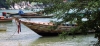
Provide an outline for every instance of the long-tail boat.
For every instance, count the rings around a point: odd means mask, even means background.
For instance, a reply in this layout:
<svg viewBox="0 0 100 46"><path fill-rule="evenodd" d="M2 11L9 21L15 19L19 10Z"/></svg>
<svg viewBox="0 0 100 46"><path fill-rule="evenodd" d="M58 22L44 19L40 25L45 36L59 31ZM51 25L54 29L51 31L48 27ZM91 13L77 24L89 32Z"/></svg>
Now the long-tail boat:
<svg viewBox="0 0 100 46"><path fill-rule="evenodd" d="M0 19L0 22L12 22L12 19L11 18L8 18L4 19Z"/></svg>
<svg viewBox="0 0 100 46"><path fill-rule="evenodd" d="M0 22L12 22L12 18L5 18L0 16Z"/></svg>
<svg viewBox="0 0 100 46"><path fill-rule="evenodd" d="M68 32L69 32L71 28L75 28L76 26L75 25L69 26L63 26L59 25L58 27L54 29L54 27L55 27L53 23L41 22L36 22L38 23L35 22L23 21L20 22L22 23L29 28L38 34L42 36L54 36L60 34L65 31Z"/></svg>
<svg viewBox="0 0 100 46"><path fill-rule="evenodd" d="M45 16L44 14L44 16L40 14L34 13L25 13L19 16L16 17L25 18L50 18L54 16ZM17 13L6 13L9 14L11 16L20 15Z"/></svg>

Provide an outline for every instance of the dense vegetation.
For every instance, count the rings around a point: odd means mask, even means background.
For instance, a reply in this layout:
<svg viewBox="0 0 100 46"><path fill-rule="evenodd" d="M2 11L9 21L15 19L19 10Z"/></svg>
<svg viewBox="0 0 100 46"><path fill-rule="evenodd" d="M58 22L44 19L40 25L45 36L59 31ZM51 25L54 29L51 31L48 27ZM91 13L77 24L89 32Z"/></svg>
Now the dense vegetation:
<svg viewBox="0 0 100 46"><path fill-rule="evenodd" d="M0 8L8 8L8 7L7 3L6 2L5 4L6 0L0 0Z"/></svg>
<svg viewBox="0 0 100 46"><path fill-rule="evenodd" d="M46 8L45 7L45 11L42 11L47 14L53 13L54 15L55 13L55 17L59 19L62 19L61 23L64 23L69 22L78 24L78 27L72 30L75 31L81 31L85 34L88 34L86 32L89 30L95 30L95 34L97 37L99 41L100 39L99 35L100 37L100 7L99 9L100 5L100 0L76 0L69 2L66 0L24 0L26 1L30 1L30 2L34 1L37 2L41 2L45 4L51 4L51 6ZM22 0L13 0L13 2L24 1ZM86 18L88 20L86 21L82 21L83 18ZM72 11L74 12L69 12Z"/></svg>

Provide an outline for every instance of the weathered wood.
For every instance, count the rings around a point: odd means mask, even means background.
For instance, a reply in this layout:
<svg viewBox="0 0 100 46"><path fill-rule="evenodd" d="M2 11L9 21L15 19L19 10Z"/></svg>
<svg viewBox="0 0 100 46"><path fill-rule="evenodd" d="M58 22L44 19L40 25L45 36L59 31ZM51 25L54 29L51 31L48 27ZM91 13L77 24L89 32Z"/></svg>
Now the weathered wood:
<svg viewBox="0 0 100 46"><path fill-rule="evenodd" d="M76 27L74 26L59 26L55 29L53 29L54 24L52 23L43 23L39 22L41 23L29 22L21 21L21 23L22 23L29 28L38 34L42 36L49 36L55 34L53 35L57 35L63 32L64 31L69 32L70 29Z"/></svg>

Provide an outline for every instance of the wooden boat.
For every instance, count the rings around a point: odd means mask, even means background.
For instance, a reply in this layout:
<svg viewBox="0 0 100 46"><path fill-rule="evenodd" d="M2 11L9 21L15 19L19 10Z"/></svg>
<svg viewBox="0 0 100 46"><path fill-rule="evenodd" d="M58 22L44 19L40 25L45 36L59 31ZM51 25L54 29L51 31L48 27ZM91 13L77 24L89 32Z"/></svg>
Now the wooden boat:
<svg viewBox="0 0 100 46"><path fill-rule="evenodd" d="M12 19L10 18L6 18L4 19L0 19L0 22L12 22Z"/></svg>
<svg viewBox="0 0 100 46"><path fill-rule="evenodd" d="M41 14L33 13L25 13L17 17L22 18L50 18L54 16L42 16ZM6 13L9 14L10 16L19 15L17 13Z"/></svg>
<svg viewBox="0 0 100 46"><path fill-rule="evenodd" d="M56 28L57 29L51 28L55 26L54 25L53 23L45 23L47 22L43 23L42 22L40 23L33 22L25 21L21 21L21 23L22 23L29 28L38 34L42 36L54 36L60 34L65 31L67 32L71 32L70 31L71 28L75 28L76 26L75 25L71 26L61 26L61 25Z"/></svg>
<svg viewBox="0 0 100 46"><path fill-rule="evenodd" d="M0 22L12 22L12 18L2 18L0 15Z"/></svg>
<svg viewBox="0 0 100 46"><path fill-rule="evenodd" d="M21 15L19 16L41 16L39 14L35 13L25 13Z"/></svg>
<svg viewBox="0 0 100 46"><path fill-rule="evenodd" d="M52 16L21 16L21 18L50 18L54 16Z"/></svg>

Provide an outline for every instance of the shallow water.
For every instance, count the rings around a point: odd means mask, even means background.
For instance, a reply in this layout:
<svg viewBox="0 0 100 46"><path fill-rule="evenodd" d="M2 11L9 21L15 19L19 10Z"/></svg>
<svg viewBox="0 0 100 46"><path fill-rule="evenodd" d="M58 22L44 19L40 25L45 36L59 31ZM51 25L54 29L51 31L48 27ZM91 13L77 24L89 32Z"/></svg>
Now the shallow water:
<svg viewBox="0 0 100 46"><path fill-rule="evenodd" d="M33 31L22 24L21 25L21 31L18 35L17 30L17 26L15 22L15 20L11 21L13 22L3 23L0 22L0 28L3 27L7 30L5 31L0 31L0 46L93 46L91 45L97 42L97 40L98 39L94 38L94 34L84 35L78 35L74 38L71 36L67 36L67 38L65 39L60 39L60 37L59 36L47 37L43 37L37 34ZM53 19L47 18L21 18L21 20L27 21L28 20L38 22L48 22Z"/></svg>
<svg viewBox="0 0 100 46"><path fill-rule="evenodd" d="M43 37L37 34L33 31L28 28L22 24L21 25L21 31L18 35L17 30L17 26L14 20L13 20L11 24L11 22L7 23L0 23L0 25L4 25L2 26L7 28L7 30L5 31L1 31L0 34L0 46L2 45L3 46L87 46L92 45L92 44L97 42L97 40L98 39L94 38L94 34L86 35L87 36L83 35L79 35L75 37L77 38L73 38L72 36L67 36L67 38L65 39L60 39L60 37L59 36L49 37ZM37 18L36 20L38 20Z"/></svg>
<svg viewBox="0 0 100 46"><path fill-rule="evenodd" d="M78 37L74 38L71 36L69 36L65 39L61 39L58 37L43 37L38 39L34 42L32 42L31 46L89 46L93 44L93 43L97 43L96 42L95 40L97 40L92 37L94 35L89 35L85 36L83 35L79 35L81 36L76 36Z"/></svg>

